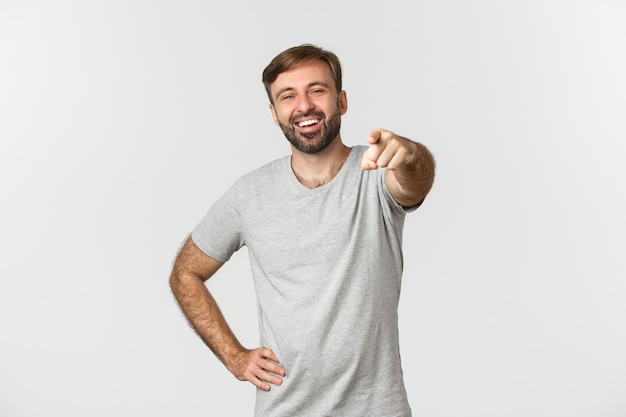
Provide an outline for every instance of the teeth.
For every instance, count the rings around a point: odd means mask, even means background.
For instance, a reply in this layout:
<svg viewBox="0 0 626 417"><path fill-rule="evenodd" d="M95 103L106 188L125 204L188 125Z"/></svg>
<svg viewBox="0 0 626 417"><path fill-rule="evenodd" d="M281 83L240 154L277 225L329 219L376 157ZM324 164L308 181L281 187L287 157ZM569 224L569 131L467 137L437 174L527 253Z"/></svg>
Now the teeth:
<svg viewBox="0 0 626 417"><path fill-rule="evenodd" d="M302 127L309 126L320 122L319 121L318 119L311 119L299 123L298 126Z"/></svg>

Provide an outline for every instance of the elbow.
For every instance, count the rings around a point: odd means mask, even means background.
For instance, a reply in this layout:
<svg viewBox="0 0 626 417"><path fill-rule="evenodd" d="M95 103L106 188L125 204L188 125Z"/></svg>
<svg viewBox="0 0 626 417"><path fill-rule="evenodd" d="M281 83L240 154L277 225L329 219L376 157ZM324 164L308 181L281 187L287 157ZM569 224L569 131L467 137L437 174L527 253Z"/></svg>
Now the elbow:
<svg viewBox="0 0 626 417"><path fill-rule="evenodd" d="M184 271L175 268L172 272L169 278L169 284L170 288L174 295L178 297L181 294L185 292L185 288L188 288L194 278Z"/></svg>
<svg viewBox="0 0 626 417"><path fill-rule="evenodd" d="M178 298L178 295L181 294L183 287L182 280L180 276L180 274L174 272L170 275L169 280L169 285L170 289L176 298Z"/></svg>
<svg viewBox="0 0 626 417"><path fill-rule="evenodd" d="M198 285L203 285L203 281L200 276L197 275L188 271L174 269L172 273L169 278L169 285L171 290L176 298L184 295L194 291Z"/></svg>
<svg viewBox="0 0 626 417"><path fill-rule="evenodd" d="M180 284L180 280L179 276L175 273L172 273L169 278L169 284L170 288L174 291L176 287Z"/></svg>

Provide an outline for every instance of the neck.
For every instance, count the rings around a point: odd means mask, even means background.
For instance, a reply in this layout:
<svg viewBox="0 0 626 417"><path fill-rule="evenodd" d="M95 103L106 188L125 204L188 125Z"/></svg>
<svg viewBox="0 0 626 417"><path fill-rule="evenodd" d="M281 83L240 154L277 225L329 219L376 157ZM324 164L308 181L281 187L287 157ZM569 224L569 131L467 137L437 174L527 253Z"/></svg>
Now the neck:
<svg viewBox="0 0 626 417"><path fill-rule="evenodd" d="M342 167L350 152L350 148L343 144L340 137L337 137L327 148L320 152L313 154L303 153L292 147L292 157L291 161L292 169L296 177L302 184L308 188L316 188L329 182L335 177Z"/></svg>

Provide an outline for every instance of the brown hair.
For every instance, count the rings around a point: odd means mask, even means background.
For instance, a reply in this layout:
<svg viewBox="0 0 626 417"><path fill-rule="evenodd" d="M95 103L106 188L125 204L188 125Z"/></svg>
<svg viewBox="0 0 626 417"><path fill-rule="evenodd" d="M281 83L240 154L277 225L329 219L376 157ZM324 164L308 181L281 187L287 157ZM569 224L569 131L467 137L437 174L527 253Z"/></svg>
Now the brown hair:
<svg viewBox="0 0 626 417"><path fill-rule="evenodd" d="M281 73L291 70L301 63L317 59L326 63L329 67L333 76L336 88L338 93L342 90L342 71L340 62L337 56L333 53L311 44L303 44L303 45L292 47L278 54L263 71L262 80L270 102L273 104L273 100L270 89L271 85Z"/></svg>

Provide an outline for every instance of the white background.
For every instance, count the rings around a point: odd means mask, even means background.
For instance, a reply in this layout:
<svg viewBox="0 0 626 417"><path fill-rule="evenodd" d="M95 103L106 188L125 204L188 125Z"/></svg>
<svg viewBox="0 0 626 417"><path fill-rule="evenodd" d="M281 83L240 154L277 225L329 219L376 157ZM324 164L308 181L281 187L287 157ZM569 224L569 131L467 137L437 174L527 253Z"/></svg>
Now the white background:
<svg viewBox="0 0 626 417"><path fill-rule="evenodd" d="M0 417L77 416L247 416L253 410L254 388L231 377L189 328L172 298L167 281L173 259L182 241L211 205L241 174L289 152L286 140L272 122L260 77L265 64L285 48L309 41L336 52L342 60L350 107L343 121L343 140L350 145L363 143L369 130L382 127L426 143L439 161L435 188L422 208L408 217L405 232L405 272L400 310L404 374L414 415L430 417L508 416L626 417L626 229L624 196L626 188L626 4L622 1L445 1L319 2L81 1L0 1ZM257 337L254 295L244 248L209 284L236 333L247 346L255 346Z"/></svg>

